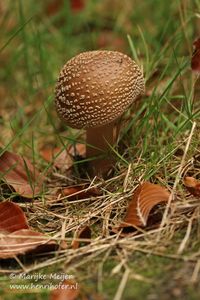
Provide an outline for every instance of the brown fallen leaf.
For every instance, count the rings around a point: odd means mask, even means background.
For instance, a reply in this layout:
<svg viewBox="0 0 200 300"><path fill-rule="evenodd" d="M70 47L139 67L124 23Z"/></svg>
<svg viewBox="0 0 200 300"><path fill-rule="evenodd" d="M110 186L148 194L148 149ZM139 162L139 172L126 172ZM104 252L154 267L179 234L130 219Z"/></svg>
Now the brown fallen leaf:
<svg viewBox="0 0 200 300"><path fill-rule="evenodd" d="M58 148L60 147L53 148L47 147L49 148L45 148L40 151L42 158L48 162L52 163L52 165L59 169L66 170L70 169L71 168L73 164L73 160L71 155L64 149Z"/></svg>
<svg viewBox="0 0 200 300"><path fill-rule="evenodd" d="M72 11L75 12L77 12L83 10L85 6L86 2L86 0L71 0L70 2Z"/></svg>
<svg viewBox="0 0 200 300"><path fill-rule="evenodd" d="M86 155L86 144L76 143L78 144L72 145L68 148L69 155L70 153L73 157L82 156L80 157L85 157Z"/></svg>
<svg viewBox="0 0 200 300"><path fill-rule="evenodd" d="M4 181L9 185L13 187L16 192L20 195L27 198L32 198L36 196L41 193L42 189L42 185L44 180L44 176L38 172L28 159L22 157L14 153L6 151L0 156L0 179Z"/></svg>
<svg viewBox="0 0 200 300"><path fill-rule="evenodd" d="M125 52L126 47L126 43L124 39L119 35L118 35L111 30L104 30L100 32L98 37L97 40L97 44L98 48L103 48L101 49L109 48L113 49L117 51Z"/></svg>
<svg viewBox="0 0 200 300"><path fill-rule="evenodd" d="M71 245L73 249L78 249L80 245L80 243L85 243L83 244L91 243L88 240L89 238L90 240L91 238L91 230L89 226L85 226L81 228L80 228L76 235L75 236L73 240ZM79 241L79 239L81 240L88 239L85 241Z"/></svg>
<svg viewBox="0 0 200 300"><path fill-rule="evenodd" d="M78 283L74 280L67 279L63 281L58 289L53 290L50 294L50 300L73 300L77 299L77 298L80 293L80 289Z"/></svg>
<svg viewBox="0 0 200 300"><path fill-rule="evenodd" d="M9 201L5 201L5 202L0 203L0 233L1 231L6 232L10 232L10 233L21 229L25 229L29 228L27 220L25 215L22 209L16 204Z"/></svg>
<svg viewBox="0 0 200 300"><path fill-rule="evenodd" d="M193 44L195 49L194 49L191 61L191 67L193 71L200 73L200 38L198 38Z"/></svg>
<svg viewBox="0 0 200 300"><path fill-rule="evenodd" d="M166 189L162 187L157 184L153 184L149 182L144 182L143 184L139 185L139 186L135 191L133 195L132 199L129 204L126 216L125 217L124 221L120 226L120 228L126 227L133 226L143 227L147 225L148 218L151 210L158 204L162 202L167 202L169 199L170 194Z"/></svg>
<svg viewBox="0 0 200 300"><path fill-rule="evenodd" d="M197 197L200 197L200 180L198 180L193 177L186 176L183 180L183 182L186 187L191 194Z"/></svg>
<svg viewBox="0 0 200 300"><path fill-rule="evenodd" d="M46 7L45 6L45 11L48 16L52 16L62 11L64 3L64 0L50 0L52 1L48 1L48 3ZM72 12L76 13L84 9L86 0L70 0L70 5Z"/></svg>
<svg viewBox="0 0 200 300"><path fill-rule="evenodd" d="M78 186L73 186L65 188L63 188L60 192L64 198L65 197L67 196L67 199L70 201L79 200L87 198L94 196L98 196L102 195L102 191L97 188L93 187L87 188L87 186L80 186L76 185Z"/></svg>
<svg viewBox="0 0 200 300"><path fill-rule="evenodd" d="M3 259L12 258L18 255L35 252L47 252L55 250L56 247L57 249L57 245L49 236L49 238L43 234L29 229L21 229L9 234L0 234L0 259Z"/></svg>
<svg viewBox="0 0 200 300"><path fill-rule="evenodd" d="M73 165L73 158L77 157L78 156L84 157L86 152L86 148L85 144L82 144L78 143L74 146L71 145L67 150L58 147L54 148L48 147L41 150L40 149L40 154L45 161L52 163L52 165L59 169L66 170L70 169Z"/></svg>

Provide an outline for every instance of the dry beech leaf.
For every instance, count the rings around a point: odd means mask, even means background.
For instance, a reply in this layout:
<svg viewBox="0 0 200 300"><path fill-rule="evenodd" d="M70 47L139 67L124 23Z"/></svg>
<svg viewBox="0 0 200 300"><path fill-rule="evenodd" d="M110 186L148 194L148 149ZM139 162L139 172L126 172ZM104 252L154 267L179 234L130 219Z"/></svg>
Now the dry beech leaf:
<svg viewBox="0 0 200 300"><path fill-rule="evenodd" d="M48 16L52 16L62 11L64 3L64 0L52 0L48 2L48 4L45 9L46 13ZM86 0L70 0L70 6L73 13L78 12L84 9Z"/></svg>
<svg viewBox="0 0 200 300"><path fill-rule="evenodd" d="M71 245L73 249L75 249L79 248L80 244L81 243L85 243L83 244L91 243L88 241L79 241L79 239L81 240L88 239L86 240L91 239L91 230L89 226L85 226L81 228L80 228L76 235L75 234L74 240L73 240Z"/></svg>
<svg viewBox="0 0 200 300"><path fill-rule="evenodd" d="M194 177L190 177L188 176L183 179L184 184L188 190L191 194L197 197L200 197L200 180L195 179Z"/></svg>
<svg viewBox="0 0 200 300"><path fill-rule="evenodd" d="M0 234L0 259L3 259L12 258L18 255L35 252L47 252L55 250L57 248L57 244L52 240L43 234L29 229L21 229L9 234Z"/></svg>
<svg viewBox="0 0 200 300"><path fill-rule="evenodd" d="M94 196L98 196L102 195L102 193L98 188L92 187L88 188L85 186L73 186L65 188L64 188L60 191L63 197L66 197L67 195L67 199L70 201L79 200L87 198Z"/></svg>
<svg viewBox="0 0 200 300"><path fill-rule="evenodd" d="M192 56L191 62L191 66L192 70L199 73L200 71L200 38L198 38L193 44L195 48Z"/></svg>
<svg viewBox="0 0 200 300"><path fill-rule="evenodd" d="M17 204L7 201L0 203L0 231L6 232L10 232L10 233L21 229L25 229L29 228L26 217L23 211Z"/></svg>
<svg viewBox="0 0 200 300"><path fill-rule="evenodd" d="M71 146L66 150L58 147L54 148L48 147L41 150L40 153L43 159L47 161L47 162L51 162L53 165L54 166L59 169L66 170L70 169L73 165L73 157L80 156L84 157L86 152L86 146L83 144L79 144L78 142L75 146Z"/></svg>
<svg viewBox="0 0 200 300"><path fill-rule="evenodd" d="M16 192L22 196L27 198L31 198L39 194L42 190L42 184L44 180L44 176L37 171L35 167L31 164L29 160L22 157L9 151L5 151L0 157L0 178L15 189Z"/></svg>
<svg viewBox="0 0 200 300"><path fill-rule="evenodd" d="M120 228L124 227L133 226L143 227L147 225L148 218L151 210L154 207L158 204L162 202L167 202L169 199L170 194L166 189L162 187L157 184L153 184L149 182L145 182L139 186L135 191L132 199L130 202L124 221L120 226Z"/></svg>
<svg viewBox="0 0 200 300"><path fill-rule="evenodd" d="M65 149L63 150L57 147L55 148L45 148L40 151L40 153L44 160L48 161L46 162L51 162L56 168L64 170L67 170L71 168L73 164L73 160L71 156Z"/></svg>
<svg viewBox="0 0 200 300"><path fill-rule="evenodd" d="M100 32L98 37L97 40L97 44L98 48L102 48L102 49L110 47L114 48L117 51L125 52L126 50L126 44L124 39L120 36L115 33L111 30L104 30Z"/></svg>
<svg viewBox="0 0 200 300"><path fill-rule="evenodd" d="M86 146L85 144L77 143L78 144L72 145L68 148L68 153L74 157L78 156L85 157L86 155Z"/></svg>
<svg viewBox="0 0 200 300"><path fill-rule="evenodd" d="M59 243L59 245L60 249L64 250L68 249L68 245L66 241L65 240L61 240Z"/></svg>
<svg viewBox="0 0 200 300"><path fill-rule="evenodd" d="M84 9L86 0L71 0L70 2L72 11L76 12L80 11Z"/></svg>
<svg viewBox="0 0 200 300"><path fill-rule="evenodd" d="M80 289L78 283L74 280L67 279L63 281L59 289L57 289L53 290L50 294L50 300L73 300L77 299L78 296L80 292Z"/></svg>
<svg viewBox="0 0 200 300"><path fill-rule="evenodd" d="M48 16L52 16L60 12L62 8L63 2L63 0L50 0L52 1L48 1L48 3L45 7L45 12Z"/></svg>

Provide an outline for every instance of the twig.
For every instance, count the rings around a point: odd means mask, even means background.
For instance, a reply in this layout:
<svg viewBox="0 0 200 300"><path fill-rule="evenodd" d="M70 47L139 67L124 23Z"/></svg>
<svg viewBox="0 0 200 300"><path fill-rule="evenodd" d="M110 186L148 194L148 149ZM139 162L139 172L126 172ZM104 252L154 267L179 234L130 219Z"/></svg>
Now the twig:
<svg viewBox="0 0 200 300"><path fill-rule="evenodd" d="M184 250L187 243L189 239L192 227L193 218L191 218L188 223L187 230L185 235L181 243L177 252L177 254L182 254L182 253Z"/></svg>
<svg viewBox="0 0 200 300"><path fill-rule="evenodd" d="M131 169L131 164L129 164L126 176L125 177L123 185L124 192L128 191L127 190L128 182Z"/></svg>
<svg viewBox="0 0 200 300"><path fill-rule="evenodd" d="M121 281L116 293L114 299L112 300L119 300L123 299L122 297L124 290L126 286L130 271L129 269L126 269L124 273Z"/></svg>
<svg viewBox="0 0 200 300"><path fill-rule="evenodd" d="M191 278L190 282L191 281L193 283L197 282L198 278L198 276L200 269L200 259L199 259L196 264L192 275Z"/></svg>

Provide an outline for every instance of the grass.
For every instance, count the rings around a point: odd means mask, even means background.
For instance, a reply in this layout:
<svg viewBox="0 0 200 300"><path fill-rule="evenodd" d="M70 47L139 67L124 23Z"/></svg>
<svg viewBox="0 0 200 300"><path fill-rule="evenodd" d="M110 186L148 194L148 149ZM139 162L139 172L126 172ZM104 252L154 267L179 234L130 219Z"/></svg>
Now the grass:
<svg viewBox="0 0 200 300"><path fill-rule="evenodd" d="M184 189L181 178L187 173L199 179L199 127L200 113L198 101L200 96L199 87L199 79L190 71L190 62L192 51L192 42L198 36L197 20L199 12L199 2L194 0L189 2L179 0L170 2L157 0L141 1L119 1L101 1L89 0L84 10L75 14L70 9L69 2L65 0L63 8L48 15L46 7L49 1L38 2L21 0L15 1L8 0L0 7L3 11L0 20L1 27L0 50L0 76L1 80L0 95L0 130L1 156L7 149L30 158L44 174L49 170L46 188L42 196L30 203L20 202L20 206L27 212L30 225L37 230L56 236L60 240L63 232L69 243L72 239L75 231L82 225L88 224L92 229L92 243L76 250L70 249L64 250L51 257L39 257L35 260L20 258L21 265L28 272L44 272L48 275L52 272L66 272L74 275L81 286L82 293L93 295L97 292L107 299L150 299L185 299L190 300L199 299L200 290L199 279L199 233L199 200L192 196ZM63 148L84 138L84 132L71 129L61 123L56 114L53 103L55 83L60 69L67 60L79 52L101 48L123 51L134 58L144 71L146 84L146 94L137 110L133 107L123 116L118 149L113 149L117 159L117 167L112 178L104 182L96 180L91 184L99 187L103 193L102 196L70 202L65 196L60 203L55 200L56 191L61 187L84 182L77 176L70 177L60 170L53 169L41 159L40 150L46 146ZM143 179L149 180L165 186L174 193L172 209L166 217L164 226L159 229L141 230L139 235L123 238L116 235L110 235L109 227L118 225L126 210L127 204L138 182ZM21 269L20 265L13 261L1 263L2 273L0 299L48 299L49 290L21 291L7 294L9 279L5 279L6 270L16 271ZM102 45L102 36L109 36L108 41ZM1 200L6 197L2 193Z"/></svg>

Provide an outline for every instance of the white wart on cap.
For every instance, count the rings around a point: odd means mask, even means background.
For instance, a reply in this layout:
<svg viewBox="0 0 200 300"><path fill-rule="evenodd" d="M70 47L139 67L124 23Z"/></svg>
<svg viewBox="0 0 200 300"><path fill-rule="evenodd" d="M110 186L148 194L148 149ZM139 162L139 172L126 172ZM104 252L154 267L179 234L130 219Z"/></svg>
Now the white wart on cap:
<svg viewBox="0 0 200 300"><path fill-rule="evenodd" d="M110 123L122 115L133 102L137 98L144 93L144 81L142 72L136 63L130 58L122 53L114 51L91 51L81 53L70 60L65 64L60 73L56 88L56 96L55 101L58 114L66 123L69 126L75 128L86 128L99 127Z"/></svg>

